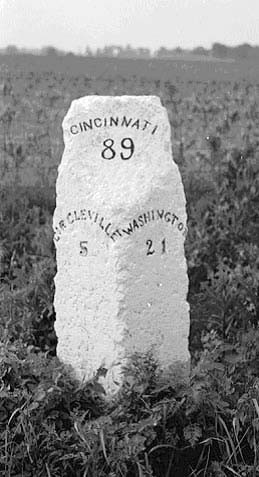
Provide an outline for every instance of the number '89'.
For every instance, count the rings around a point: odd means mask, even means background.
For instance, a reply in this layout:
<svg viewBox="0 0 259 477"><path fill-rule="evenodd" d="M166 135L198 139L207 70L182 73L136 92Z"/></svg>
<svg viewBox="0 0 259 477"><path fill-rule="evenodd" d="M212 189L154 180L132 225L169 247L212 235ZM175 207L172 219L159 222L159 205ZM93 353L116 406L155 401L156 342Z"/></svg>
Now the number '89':
<svg viewBox="0 0 259 477"><path fill-rule="evenodd" d="M119 149L121 159L124 160L128 160L132 157L134 153L135 147L134 143L132 139L128 137L121 139L120 146L120 151ZM113 139L109 138L105 140L104 139L103 144L104 147L101 153L102 158L107 160L111 160L115 158L117 153L118 153L118 145L115 145L115 141Z"/></svg>

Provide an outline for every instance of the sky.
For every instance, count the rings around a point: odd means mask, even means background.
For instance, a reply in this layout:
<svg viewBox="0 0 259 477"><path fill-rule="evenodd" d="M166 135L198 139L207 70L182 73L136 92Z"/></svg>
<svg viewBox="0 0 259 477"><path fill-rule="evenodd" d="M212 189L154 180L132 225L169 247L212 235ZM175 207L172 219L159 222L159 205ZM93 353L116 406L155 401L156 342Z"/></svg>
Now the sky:
<svg viewBox="0 0 259 477"><path fill-rule="evenodd" d="M233 46L242 43L259 44L259 0L0 0L0 49L9 45L30 48L39 48L50 45L62 50L83 54L87 45L94 49L110 44L125 46L129 44L134 47L147 47L153 50L157 49L161 46L171 48L179 46L186 49L198 46L211 47L212 43L218 42Z"/></svg>

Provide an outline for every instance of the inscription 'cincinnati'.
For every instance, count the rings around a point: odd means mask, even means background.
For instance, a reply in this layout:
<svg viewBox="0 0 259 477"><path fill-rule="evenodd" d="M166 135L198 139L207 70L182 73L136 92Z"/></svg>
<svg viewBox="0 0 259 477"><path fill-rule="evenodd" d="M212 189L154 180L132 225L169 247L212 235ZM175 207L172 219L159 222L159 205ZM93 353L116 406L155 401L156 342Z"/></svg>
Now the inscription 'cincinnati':
<svg viewBox="0 0 259 477"><path fill-rule="evenodd" d="M149 132L152 136L157 131L158 125L151 122L145 119L135 118L125 116L119 117L121 116L111 116L102 118L98 117L94 118L89 118L76 124L70 125L70 134L75 135L85 132L87 132L96 128L118 127L122 127L134 129Z"/></svg>
<svg viewBox="0 0 259 477"><path fill-rule="evenodd" d="M153 221L163 221L177 228L178 232L179 230L185 238L187 234L187 228L175 213L162 209L155 209L144 212L124 225L118 227L113 224L100 213L92 210L83 208L83 209L71 211L54 226L54 240L59 241L63 232L74 223L80 221L88 221L96 225L114 242L123 237L124 236L128 236L149 223Z"/></svg>

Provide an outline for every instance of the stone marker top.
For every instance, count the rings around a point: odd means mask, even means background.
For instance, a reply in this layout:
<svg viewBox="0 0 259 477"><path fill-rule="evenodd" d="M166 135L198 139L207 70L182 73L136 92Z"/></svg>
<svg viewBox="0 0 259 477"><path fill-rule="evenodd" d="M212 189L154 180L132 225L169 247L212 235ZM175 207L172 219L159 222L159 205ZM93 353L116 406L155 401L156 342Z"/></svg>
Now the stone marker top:
<svg viewBox="0 0 259 477"><path fill-rule="evenodd" d="M71 120L74 116L78 121L78 115L82 115L82 119L85 121L93 119L93 128L110 127L110 116L116 117L120 115L120 120L117 125L115 120L111 125L114 126L121 126L128 127L131 131L136 130L144 130L149 133L154 134L157 130L154 119L160 119L161 122L167 115L166 109L162 107L160 97L149 95L143 96L131 96L127 95L121 96L108 96L90 95L72 101L71 105L67 114L64 119L62 124L64 131L71 126ZM75 127L72 132L72 136L68 133L68 138L74 137L77 133L77 128ZM96 113L100 114L99 119L102 121L95 121L98 117ZM140 114L145 114L146 116L139 117ZM90 127L88 121L88 129L93 129ZM139 118L139 124L136 122ZM124 115L126 117L123 122Z"/></svg>
<svg viewBox="0 0 259 477"><path fill-rule="evenodd" d="M160 98L153 96L97 96L93 95L81 98L73 101L63 123L65 150L59 170L59 180L57 186L57 194L61 188L64 195L63 171L69 172L71 180L67 184L67 193L76 186L79 196L84 195L87 200L88 192L92 196L94 190L95 199L99 198L99 205L104 205L108 208L131 205L133 195L141 203L146 193L150 194L150 186L159 189L161 185L161 176L168 176L168 189L176 188L175 193L184 199L179 171L171 156L170 126L166 110L161 104ZM174 169L175 185L172 181L172 167ZM161 193L165 192L165 180L162 188Z"/></svg>

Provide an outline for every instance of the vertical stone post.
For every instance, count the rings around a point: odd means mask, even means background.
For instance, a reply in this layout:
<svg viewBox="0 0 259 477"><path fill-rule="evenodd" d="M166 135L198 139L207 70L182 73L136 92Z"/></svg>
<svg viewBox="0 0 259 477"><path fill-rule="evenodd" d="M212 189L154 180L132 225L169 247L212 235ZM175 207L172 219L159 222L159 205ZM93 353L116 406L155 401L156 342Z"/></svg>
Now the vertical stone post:
<svg viewBox="0 0 259 477"><path fill-rule="evenodd" d="M187 266L184 251L184 243L187 231L184 189L177 165L173 162L170 134L170 127L166 110L156 96L132 96L112 97L90 96L73 101L63 123L65 149L59 169L57 183L57 198L53 224L57 258L57 274L55 278L55 290L56 329L58 340L57 353L61 360L72 366L78 379L91 379L101 367L108 372L100 378L108 394L114 392L123 382L122 364L135 352L145 353L151 351L163 369L176 362L186 363L189 359L188 343L189 327L189 306L186 299L188 290Z"/></svg>

